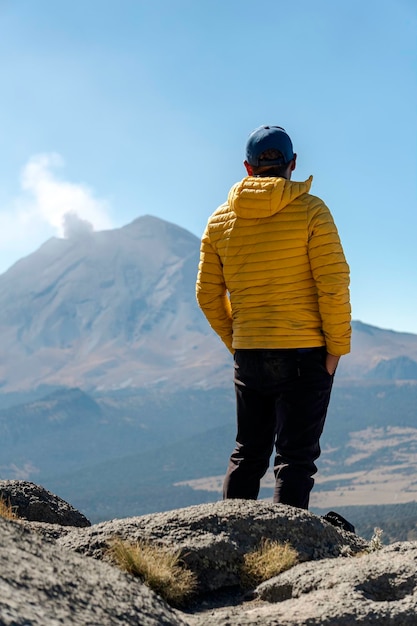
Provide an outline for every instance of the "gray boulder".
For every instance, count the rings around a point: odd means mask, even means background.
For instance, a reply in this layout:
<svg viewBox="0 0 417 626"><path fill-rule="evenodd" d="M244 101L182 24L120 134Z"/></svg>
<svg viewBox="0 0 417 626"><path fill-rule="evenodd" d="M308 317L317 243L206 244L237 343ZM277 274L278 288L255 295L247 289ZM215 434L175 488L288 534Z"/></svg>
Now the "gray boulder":
<svg viewBox="0 0 417 626"><path fill-rule="evenodd" d="M5 626L55 626L60 623L75 626L87 625L154 626L164 625L183 626L187 623L172 609L155 594L136 579L107 564L83 557L58 547L53 543L39 536L21 524L0 518L0 625Z"/></svg>
<svg viewBox="0 0 417 626"><path fill-rule="evenodd" d="M42 487L31 482L20 480L0 480L0 496L5 502L10 504L17 516L23 519L34 522L43 522L51 524L58 524L62 526L86 527L91 525L89 520L81 513L65 501Z"/></svg>
<svg viewBox="0 0 417 626"><path fill-rule="evenodd" d="M257 626L301 626L351 626L356 623L365 626L415 626L417 622L417 541L393 544L373 553L351 558L328 559L300 564L259 586L254 601L209 611L201 611L187 617L191 626L229 626L233 624Z"/></svg>
<svg viewBox="0 0 417 626"><path fill-rule="evenodd" d="M350 626L357 623L364 625L409 626L417 624L417 542L396 543L369 554L365 552L367 542L353 534L334 527L324 520L306 511L262 501L231 500L133 518L114 520L93 526L75 527L39 522L0 520L0 626L55 626L59 623L74 626L99 624L103 626L117 625L228 626L235 624L242 626ZM115 536L132 542L145 539L181 552L184 560L198 576L201 592L183 612L174 610L138 580L105 562L107 547ZM290 570L258 586L251 600L245 599L235 586L239 583L239 572L244 554L258 545L265 538L290 543L299 553L301 562ZM24 481L2 481L15 483L15 496Z"/></svg>
<svg viewBox="0 0 417 626"><path fill-rule="evenodd" d="M257 546L265 538L290 543L298 552L302 561L336 557L346 552L353 554L364 549L367 545L364 540L353 534L337 529L321 518L307 511L262 501L228 500L215 503L193 506L168 512L106 522L84 529L74 529L57 539L58 545L102 560L111 540L116 537L133 542L143 539L167 546L173 550L180 550L183 559L189 568L198 576L200 592L210 591L240 584L240 571L243 555Z"/></svg>
<svg viewBox="0 0 417 626"><path fill-rule="evenodd" d="M298 611L305 611L310 624L329 624L346 625L354 623L369 624L383 623L387 625L415 625L417 621L417 542L405 542L394 544L362 557L345 560L324 560L319 563L302 564L259 586L257 590L258 597L269 602L279 602L284 613L287 600L297 600ZM327 595L328 599L324 607L323 600Z"/></svg>

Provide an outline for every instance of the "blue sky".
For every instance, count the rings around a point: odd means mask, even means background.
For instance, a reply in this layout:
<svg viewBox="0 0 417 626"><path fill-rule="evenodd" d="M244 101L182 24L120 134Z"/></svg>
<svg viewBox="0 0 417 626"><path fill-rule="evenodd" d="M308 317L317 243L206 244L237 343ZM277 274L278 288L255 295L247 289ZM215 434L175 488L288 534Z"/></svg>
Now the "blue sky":
<svg viewBox="0 0 417 626"><path fill-rule="evenodd" d="M242 164L247 134L264 123L283 125L292 137L299 161L293 179L303 180L313 173L312 193L321 196L333 212L350 266L353 318L381 327L417 333L417 5L415 0L265 0L261 4L240 0L9 0L0 0L0 272L39 247L50 236L65 236L64 215L71 211L97 229L119 227L147 213L176 223L200 237L209 215L223 202L230 186L245 175Z"/></svg>

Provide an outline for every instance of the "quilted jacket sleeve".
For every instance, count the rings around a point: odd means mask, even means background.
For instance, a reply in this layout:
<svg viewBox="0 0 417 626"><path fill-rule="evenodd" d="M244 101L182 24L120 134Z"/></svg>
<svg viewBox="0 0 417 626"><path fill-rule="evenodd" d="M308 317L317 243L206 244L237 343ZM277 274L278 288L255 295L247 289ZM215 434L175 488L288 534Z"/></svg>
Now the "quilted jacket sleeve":
<svg viewBox="0 0 417 626"><path fill-rule="evenodd" d="M327 350L331 354L338 356L346 354L350 351L351 328L350 323L351 315L349 291L349 267L346 261L338 233L331 214L326 205L317 198L317 202L311 207L309 225L309 256L313 277L316 285L320 312Z"/></svg>
<svg viewBox="0 0 417 626"><path fill-rule="evenodd" d="M232 342L232 315L230 302L224 280L221 260L210 242L209 232L207 227L202 239L200 253L200 260L196 286L196 294L197 300L210 325L220 337L230 351L233 353Z"/></svg>

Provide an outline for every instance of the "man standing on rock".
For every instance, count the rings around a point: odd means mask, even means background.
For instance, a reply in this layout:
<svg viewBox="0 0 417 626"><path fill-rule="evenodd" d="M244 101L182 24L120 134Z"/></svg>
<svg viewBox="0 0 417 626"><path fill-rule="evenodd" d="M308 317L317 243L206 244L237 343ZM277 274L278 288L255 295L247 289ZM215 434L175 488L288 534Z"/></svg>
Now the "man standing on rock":
<svg viewBox="0 0 417 626"><path fill-rule="evenodd" d="M236 446L231 456L224 483L223 498L257 499L261 480L266 472L275 445L274 473L276 479L274 501L307 509L317 467L315 463L320 454L319 440L323 429L335 371L340 357L350 351L350 334L349 270L331 213L321 199L309 194L312 177L304 182L290 181L297 159L290 138L283 128L276 126L262 126L251 133L247 141L245 167L249 175L231 188L226 202L210 217L202 239L200 261L196 288L197 300L210 324L234 356L234 377L237 405L237 429Z"/></svg>

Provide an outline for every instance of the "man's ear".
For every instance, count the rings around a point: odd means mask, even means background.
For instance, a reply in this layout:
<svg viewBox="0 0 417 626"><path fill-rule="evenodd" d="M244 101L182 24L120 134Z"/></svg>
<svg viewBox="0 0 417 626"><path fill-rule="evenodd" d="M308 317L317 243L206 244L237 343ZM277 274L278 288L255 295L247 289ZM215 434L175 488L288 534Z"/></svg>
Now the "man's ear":
<svg viewBox="0 0 417 626"><path fill-rule="evenodd" d="M244 165L246 169L249 176L253 176L253 168L245 159L244 164Z"/></svg>
<svg viewBox="0 0 417 626"><path fill-rule="evenodd" d="M295 170L296 168L296 163L297 155L295 152L291 163L291 172Z"/></svg>

